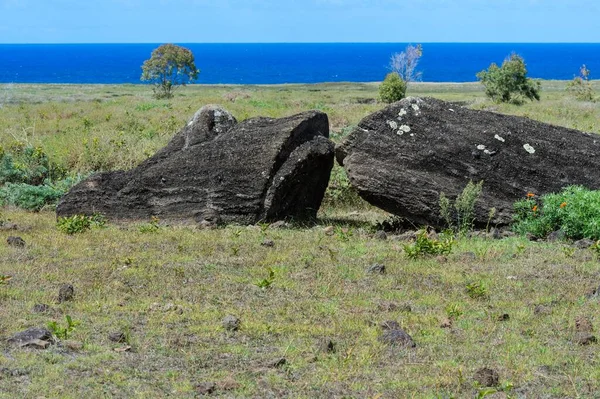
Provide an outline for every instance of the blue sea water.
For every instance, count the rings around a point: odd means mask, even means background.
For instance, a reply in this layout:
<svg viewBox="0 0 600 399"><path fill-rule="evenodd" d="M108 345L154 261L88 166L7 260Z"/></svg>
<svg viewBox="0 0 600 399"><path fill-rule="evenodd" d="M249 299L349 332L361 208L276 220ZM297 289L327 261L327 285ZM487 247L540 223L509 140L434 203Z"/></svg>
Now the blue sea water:
<svg viewBox="0 0 600 399"><path fill-rule="evenodd" d="M215 84L261 84L339 82L343 81L358 82L381 81L385 75L391 54L404 50L406 43L312 43L308 44L181 44L192 50L196 58L196 65L201 71L198 83ZM0 83L140 83L140 66L158 44L0 44ZM493 62L499 63L513 51L524 57L531 77L546 79L572 79L583 63L592 71L592 78L600 75L600 44L590 44L440 43L425 43L419 68L423 73L422 80L430 82L467 82L476 80L475 74Z"/></svg>

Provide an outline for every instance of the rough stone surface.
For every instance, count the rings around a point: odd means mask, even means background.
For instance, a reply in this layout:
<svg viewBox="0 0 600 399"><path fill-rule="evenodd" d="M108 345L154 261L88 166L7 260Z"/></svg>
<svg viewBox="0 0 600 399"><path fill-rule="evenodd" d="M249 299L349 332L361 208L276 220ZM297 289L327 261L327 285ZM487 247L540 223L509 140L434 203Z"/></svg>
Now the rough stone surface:
<svg viewBox="0 0 600 399"><path fill-rule="evenodd" d="M343 143L336 148L336 158L347 172L351 183L363 198L374 205L419 225L443 226L439 210L439 196L442 191L452 200L461 192L469 181L484 181L483 190L475 209L475 224L482 227L487 225L490 207L495 207L497 211L491 225L505 225L511 222L514 201L524 198L529 191L538 195L559 191L565 186L577 184L593 189L600 189L600 138L596 135L546 124L525 118L469 109L431 98L407 98L364 118Z"/></svg>
<svg viewBox="0 0 600 399"><path fill-rule="evenodd" d="M223 328L228 331L235 331L239 330L241 324L241 320L238 318L232 315L227 315L229 316L224 317L222 321Z"/></svg>
<svg viewBox="0 0 600 399"><path fill-rule="evenodd" d="M26 244L24 240L20 237L16 236L9 236L7 239L7 243L9 246L18 247L24 247Z"/></svg>
<svg viewBox="0 0 600 399"><path fill-rule="evenodd" d="M51 332L45 328L30 328L16 334L8 339L8 343L22 347L29 346L44 349L53 341L53 337Z"/></svg>
<svg viewBox="0 0 600 399"><path fill-rule="evenodd" d="M386 273L386 269L385 265L381 264L373 264L367 269L367 273L372 274L384 274Z"/></svg>
<svg viewBox="0 0 600 399"><path fill-rule="evenodd" d="M384 343L393 346L400 346L413 348L416 347L416 343L414 342L412 337L401 328L398 322L394 321L386 321L381 324L382 334L379 339Z"/></svg>
<svg viewBox="0 0 600 399"><path fill-rule="evenodd" d="M74 296L74 289L73 285L69 284L64 284L59 288L58 302L61 303L73 300Z"/></svg>
<svg viewBox="0 0 600 399"><path fill-rule="evenodd" d="M220 223L254 224L259 221L275 221L291 217L296 218L315 217L327 187L334 158L334 144L328 139L329 128L327 115L316 110L280 119L255 118L239 123L226 111L216 106L204 106L170 142L166 147L131 171L119 171L96 174L72 188L61 200L57 208L57 216L101 213L111 220L148 220L152 215L167 221L195 222L207 227Z"/></svg>
<svg viewBox="0 0 600 399"><path fill-rule="evenodd" d="M595 244L595 241L585 238L574 242L574 246L578 248L579 249L585 249L589 248Z"/></svg>
<svg viewBox="0 0 600 399"><path fill-rule="evenodd" d="M482 368L477 370L474 376L474 380L478 382L482 387L494 387L498 385L499 381L499 377L498 373L494 370L489 368Z"/></svg>

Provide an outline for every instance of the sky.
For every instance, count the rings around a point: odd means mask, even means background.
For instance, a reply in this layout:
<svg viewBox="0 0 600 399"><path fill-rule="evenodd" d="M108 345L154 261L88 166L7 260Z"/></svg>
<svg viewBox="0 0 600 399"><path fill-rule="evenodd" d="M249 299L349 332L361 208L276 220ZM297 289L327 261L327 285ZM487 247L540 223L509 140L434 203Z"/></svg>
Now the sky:
<svg viewBox="0 0 600 399"><path fill-rule="evenodd" d="M600 0L311 0L4 0L0 0L0 43L174 43L288 42L578 42L600 42Z"/></svg>

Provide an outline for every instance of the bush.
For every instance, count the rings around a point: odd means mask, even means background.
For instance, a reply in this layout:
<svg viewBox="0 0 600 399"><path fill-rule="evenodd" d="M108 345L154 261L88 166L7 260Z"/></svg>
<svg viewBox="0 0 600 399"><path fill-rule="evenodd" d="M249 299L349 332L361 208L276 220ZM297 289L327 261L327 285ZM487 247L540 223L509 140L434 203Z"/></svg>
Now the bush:
<svg viewBox="0 0 600 399"><path fill-rule="evenodd" d="M0 204L5 205L10 205L32 211L38 211L47 206L54 206L58 201L69 189L80 181L84 177L79 176L75 177L71 177L52 183L47 179L43 185L36 186L24 183L6 183L0 190Z"/></svg>
<svg viewBox="0 0 600 399"><path fill-rule="evenodd" d="M385 79L381 84L379 88L379 94L380 100L386 103L392 103L400 100L404 98L406 93L406 82L401 78L399 74L395 72L392 72L387 75Z"/></svg>
<svg viewBox="0 0 600 399"><path fill-rule="evenodd" d="M440 198L439 203L441 216L444 220L448 228L453 230L461 234L465 234L472 230L474 218L475 204L481 194L483 185L483 180L475 184L470 180L461 193L457 196L453 206L450 200L446 197L444 192L440 192Z"/></svg>
<svg viewBox="0 0 600 399"><path fill-rule="evenodd" d="M583 101L594 101L594 91L590 81L589 80L590 72L584 64L580 69L580 76L575 77L572 81L567 84L566 90L574 94L577 99Z"/></svg>
<svg viewBox="0 0 600 399"><path fill-rule="evenodd" d="M439 240L437 239L430 238L426 230L423 230L417 234L415 243L404 245L404 251L407 257L411 259L415 259L422 256L429 255L445 255L450 253L454 244L454 238L449 234L442 234Z"/></svg>
<svg viewBox="0 0 600 399"><path fill-rule="evenodd" d="M353 188L344 169L336 164L333 168L331 174L330 181L324 196L323 204L327 206L338 207L356 207L365 203L358 194L355 188Z"/></svg>
<svg viewBox="0 0 600 399"><path fill-rule="evenodd" d="M66 174L64 170L50 163L48 156L41 147L35 147L19 142L14 142L6 148L0 147L0 185L7 183L24 183L32 185L41 185L47 178L59 179L63 178Z"/></svg>
<svg viewBox="0 0 600 399"><path fill-rule="evenodd" d="M600 191L593 191L580 186L571 186L564 189L559 193L549 194L537 198L533 193L529 193L526 199L518 201L513 205L515 211L513 228L515 232L522 234L529 233L537 237L545 237L552 232L560 230L568 239L578 239L587 238L600 241Z"/></svg>
<svg viewBox="0 0 600 399"><path fill-rule="evenodd" d="M478 79L485 87L485 91L486 95L496 102L506 102L521 103L523 98L531 100L540 100L539 92L541 87L540 82L527 78L527 70L523 58L514 53L505 59L501 67L499 67L493 62L488 69L480 72L476 75Z"/></svg>
<svg viewBox="0 0 600 399"><path fill-rule="evenodd" d="M63 232L70 235L83 232L93 227L104 227L106 223L106 218L102 215L97 213L91 216L83 215L75 215L68 217L62 217L58 219L57 223L57 227Z"/></svg>

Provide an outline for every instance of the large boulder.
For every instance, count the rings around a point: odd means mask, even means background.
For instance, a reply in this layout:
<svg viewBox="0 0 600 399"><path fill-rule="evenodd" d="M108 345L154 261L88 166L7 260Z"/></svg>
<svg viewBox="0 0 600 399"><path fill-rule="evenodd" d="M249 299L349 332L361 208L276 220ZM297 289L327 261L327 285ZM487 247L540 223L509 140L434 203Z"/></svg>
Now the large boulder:
<svg viewBox="0 0 600 399"><path fill-rule="evenodd" d="M407 98L363 119L358 126L336 150L336 159L345 168L352 184L363 198L372 204L416 224L443 225L439 210L439 197L443 191L451 200L462 191L469 181L478 182L483 180L483 190L475 210L475 224L486 225L490 208L495 207L497 211L492 223L510 224L514 202L525 197L530 192L538 195L559 191L566 186L576 184L595 189L600 188L600 136L546 124L525 118L469 109L433 98Z"/></svg>
<svg viewBox="0 0 600 399"><path fill-rule="evenodd" d="M57 216L62 217L77 214L101 213L111 220L146 220L153 216L169 221L200 222L207 219L224 223L253 223L263 220L314 217L324 196L334 159L334 144L328 139L329 129L327 115L316 110L281 119L261 118L250 119L238 124L231 114L216 106L206 106L199 110L183 129L164 148L132 170L96 174L72 188L61 200L57 208Z"/></svg>

